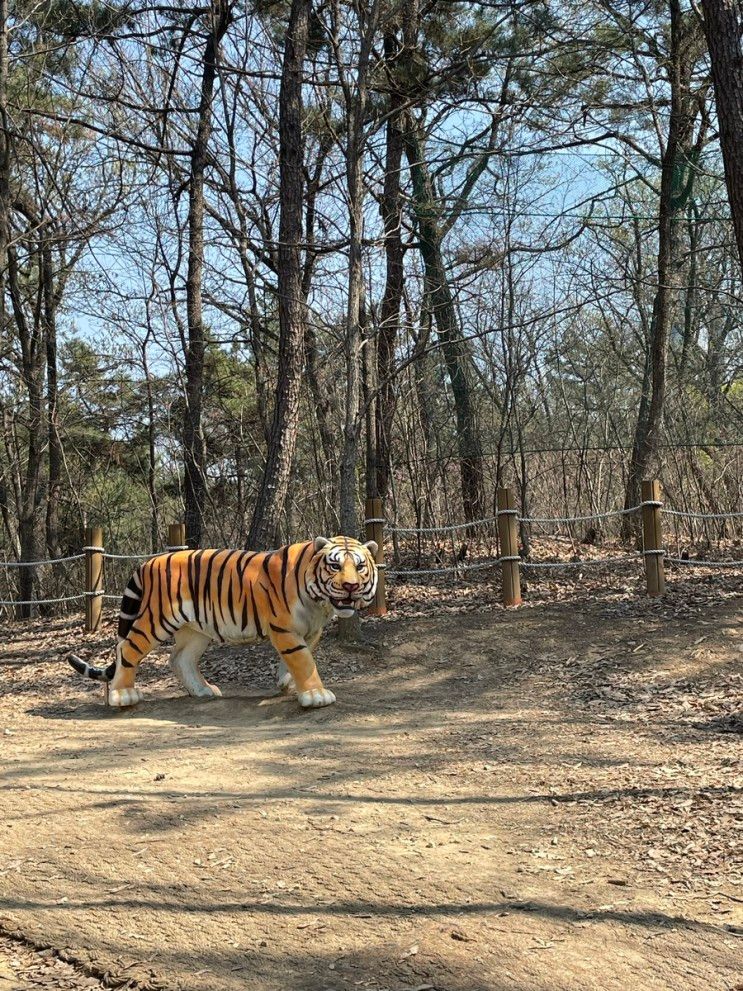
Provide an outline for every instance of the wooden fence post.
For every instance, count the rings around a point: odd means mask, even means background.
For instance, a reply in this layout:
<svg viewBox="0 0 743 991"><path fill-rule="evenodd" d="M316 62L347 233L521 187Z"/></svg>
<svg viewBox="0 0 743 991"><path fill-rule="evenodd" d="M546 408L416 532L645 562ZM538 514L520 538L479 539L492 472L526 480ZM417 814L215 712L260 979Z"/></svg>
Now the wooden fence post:
<svg viewBox="0 0 743 991"><path fill-rule="evenodd" d="M101 621L103 598L103 532L100 527L87 527L85 533L85 631L89 632L98 630Z"/></svg>
<svg viewBox="0 0 743 991"><path fill-rule="evenodd" d="M505 606L515 606L521 604L520 571L519 566L520 558L518 552L518 532L517 513L514 492L508 488L499 488L497 492L498 526L502 569L503 601Z"/></svg>
<svg viewBox="0 0 743 991"><path fill-rule="evenodd" d="M378 497L366 499L365 506L366 521L365 528L366 541L373 540L377 543L378 549L374 559L379 567L378 580L374 601L367 611L368 616L382 616L387 614L384 559L384 511L383 500Z"/></svg>
<svg viewBox="0 0 743 991"><path fill-rule="evenodd" d="M168 524L168 532L167 551L174 551L186 548L186 530L185 523Z"/></svg>
<svg viewBox="0 0 743 991"><path fill-rule="evenodd" d="M662 490L660 480L644 480L642 484L643 544L647 591L649 596L662 596L665 591L664 549L663 545L661 508Z"/></svg>

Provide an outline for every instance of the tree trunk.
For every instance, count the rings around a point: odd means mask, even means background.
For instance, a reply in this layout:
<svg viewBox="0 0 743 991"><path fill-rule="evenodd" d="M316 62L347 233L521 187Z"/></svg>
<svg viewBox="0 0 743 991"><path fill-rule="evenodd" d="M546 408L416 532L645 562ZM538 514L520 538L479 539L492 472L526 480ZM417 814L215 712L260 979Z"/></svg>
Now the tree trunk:
<svg viewBox="0 0 743 991"><path fill-rule="evenodd" d="M146 393L148 418L147 423L148 454L147 475L147 483L150 502L150 533L151 549L153 553L157 552L160 546L159 525L159 517L157 493L156 427L155 412L155 405L147 352L149 333L142 344L142 367L144 375Z"/></svg>
<svg viewBox="0 0 743 991"><path fill-rule="evenodd" d="M702 0L705 32L709 48L726 182L741 266L743 267L743 14L739 0Z"/></svg>
<svg viewBox="0 0 743 991"><path fill-rule="evenodd" d="M333 422L332 388L322 382L320 371L321 364L313 321L308 319L305 329L305 345L306 371L320 438L324 462L322 468L328 488L327 501L333 513L337 514L337 484L338 464L336 443L337 430ZM306 251L302 279L302 299L306 303L310 290L317 253L315 249L315 232L316 200L320 185L324 163L330 150L330 142L324 139L320 144L313 172L309 179L306 192L305 237ZM332 526L337 527L337 521L333 521Z"/></svg>
<svg viewBox="0 0 743 991"><path fill-rule="evenodd" d="M302 292L301 256L303 183L302 76L308 35L310 0L292 0L285 45L279 101L279 156L281 213L279 231L278 269L279 331L278 374L275 403L266 461L248 536L248 547L259 551L278 542L280 520L288 490L298 427L300 394L306 316Z"/></svg>
<svg viewBox="0 0 743 991"><path fill-rule="evenodd" d="M362 343L361 317L363 304L363 278L361 248L363 217L363 194L361 160L361 150L356 139L349 139L347 166L350 224L349 265L348 276L348 301L345 343L346 384L343 446L340 465L340 520L341 532L349 536L356 536L358 528L357 509L357 481L361 371L360 367Z"/></svg>
<svg viewBox="0 0 743 991"><path fill-rule="evenodd" d="M359 441L363 419L360 415L362 349L364 344L365 310L362 253L364 189L363 161L366 142L364 128L368 94L367 87L369 60L379 6L376 2L371 5L363 29L354 94L346 85L346 157L349 230L348 296L345 341L346 386L343 440L339 479L340 497L340 527L343 534L353 537L359 536L359 523L357 514ZM349 641L357 639L360 616L356 614L348 619L339 620L339 639Z"/></svg>
<svg viewBox="0 0 743 991"><path fill-rule="evenodd" d="M12 305L21 351L21 371L28 402L26 466L22 484L18 526L21 560L34 562L38 557L39 510L41 503L40 481L44 447L43 390L45 356L39 322L29 326L23 308L15 250L8 247L8 281ZM35 567L19 568L19 598L24 601L33 600ZM33 615L33 605L20 606L20 617L27 618ZM37 304L34 309L34 318L40 317L41 306ZM39 248L37 264L41 265L41 252Z"/></svg>
<svg viewBox="0 0 743 991"><path fill-rule="evenodd" d="M57 357L56 316L56 302L53 281L53 268L51 248L48 240L43 244L41 253L42 263L41 277L43 281L43 304L42 308L46 349L48 444L48 486L46 512L46 543L49 555L53 557L61 556L59 528L59 508L62 486L63 453L59 431L58 414L58 380Z"/></svg>
<svg viewBox="0 0 743 991"><path fill-rule="evenodd" d="M399 328L404 276L402 230L401 170L403 143L400 108L402 103L400 95L396 92L391 95L389 116L386 127L386 149L384 190L380 209L385 233L386 280L381 306L377 345L377 367L378 391L375 409L376 451L376 494L386 499L389 484L391 465L391 437L395 406L394 355ZM398 50L397 37L388 31L384 38L385 59L393 60Z"/></svg>
<svg viewBox="0 0 743 991"><path fill-rule="evenodd" d="M413 204L419 235L419 246L424 265L433 313L453 394L455 410L464 518L469 521L481 518L484 510L484 494L482 454L468 374L469 351L462 337L443 258L440 232L438 228L438 209L424 156L422 141L412 117L408 115L404 136L405 150L409 165L413 189Z"/></svg>
<svg viewBox="0 0 743 991"><path fill-rule="evenodd" d="M670 117L666 143L661 162L657 272L657 285L650 328L646 369L634 437L625 497L625 509L640 503L642 479L646 477L657 448L665 400L668 345L680 279L679 258L679 222L681 211L691 191L695 171L689 168L691 155L690 140L697 105L690 100L690 68L684 36L685 31L679 0L670 0L671 26L671 46L669 72L671 95ZM637 519L625 515L622 526L623 537L627 540L636 529Z"/></svg>
<svg viewBox="0 0 743 991"><path fill-rule="evenodd" d="M199 547L202 539L204 506L206 495L205 448L201 422L205 347L202 288L204 256L204 183L211 127L211 116L217 60L221 41L228 27L230 14L228 0L212 0L209 15L209 25L204 57L197 130L191 152L189 184L189 204L188 227L189 243L186 299L188 342L185 364L186 381L183 435L185 482L184 486L186 538L190 547Z"/></svg>
<svg viewBox="0 0 743 991"><path fill-rule="evenodd" d="M337 513L337 476L338 472L337 453L337 430L333 424L331 391L330 387L322 382L320 376L320 357L318 353L317 338L311 320L308 320L305 330L306 371L322 449L323 463L321 467L328 489L328 499L332 512Z"/></svg>
<svg viewBox="0 0 743 991"><path fill-rule="evenodd" d="M0 315L5 316L5 290L10 217L10 159L11 135L7 110L8 66L8 0L0 0Z"/></svg>

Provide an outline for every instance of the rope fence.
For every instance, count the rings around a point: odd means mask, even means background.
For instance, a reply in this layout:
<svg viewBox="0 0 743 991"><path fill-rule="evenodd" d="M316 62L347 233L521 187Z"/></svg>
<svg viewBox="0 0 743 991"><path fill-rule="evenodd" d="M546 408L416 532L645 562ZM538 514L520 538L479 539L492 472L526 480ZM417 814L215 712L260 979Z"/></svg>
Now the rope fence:
<svg viewBox="0 0 743 991"><path fill-rule="evenodd" d="M495 516L464 522L432 527L410 527L386 522L379 499L367 500L366 529L368 539L374 539L381 548L385 535L426 537L439 534L450 535L464 530L471 534L497 523L500 547L500 554L487 561L463 562L435 567L409 568L387 567L386 575L405 579L421 576L449 575L501 566L503 574L503 600L505 605L517 605L521 602L520 571L525 568L529 571L621 567L642 563L645 569L648 595L662 595L665 590L665 564L701 568L743 568L743 560L710 560L673 556L664 545L662 531L662 516L716 521L742 519L743 512L711 513L665 508L661 495L661 486L659 481L644 481L642 500L634 506L583 515L555 517L521 516L515 505L515 496L511 489L499 489L497 495L498 506ZM529 561L519 550L518 531L521 526L553 527L580 524L630 516L636 514L642 515L642 547L637 553L607 558L564 561ZM387 609L383 597L371 610L382 616ZM381 557L378 566L385 567Z"/></svg>
<svg viewBox="0 0 743 991"><path fill-rule="evenodd" d="M387 523L381 498L366 499L365 536L377 544L378 587L375 600L369 611L371 615L383 615L387 612L385 582L386 576L404 579L421 576L452 575L502 568L503 600L505 605L517 605L521 602L520 571L525 568L531 571L594 567L608 568L644 563L648 595L662 595L665 589L665 564L695 568L743 568L743 560L711 560L672 556L664 545L662 531L662 516L716 521L743 519L743 512L709 513L665 508L662 500L660 482L645 481L642 501L632 507L570 517L543 517L521 516L515 504L515 493L507 488L498 489L496 515L477 520L430 527L413 527ZM566 526L638 514L642 515L643 546L637 553L606 558L562 561L529 561L519 549L519 527L524 526ZM85 602L85 629L94 631L100 625L103 601L120 602L120 595L106 593L103 584L104 561L147 561L160 552L118 554L105 550L101 528L88 528L81 553L36 561L0 561L0 567L6 570L64 564L85 560L85 583L83 591L65 596L34 599L0 599L0 607L29 607ZM390 567L384 560L385 536L407 536L426 537L482 530L496 524L498 533L499 553L484 561L457 561L453 564L419 568ZM184 523L169 525L167 552L187 550Z"/></svg>
<svg viewBox="0 0 743 991"><path fill-rule="evenodd" d="M33 561L0 561L0 569L18 569L26 567L51 566L85 560L84 590L78 593L63 596L29 599L0 599L0 607L17 607L28 610L34 607L84 602L85 610L85 630L94 631L100 625L103 601L121 602L121 594L107 594L103 586L104 561L146 561L164 551L121 554L106 551L103 540L103 531L99 528L88 528L85 533L85 541L80 553L56 558ZM178 523L168 526L168 542L165 552L174 552L188 549L185 539L185 524Z"/></svg>
<svg viewBox="0 0 743 991"><path fill-rule="evenodd" d="M479 528L496 523L503 516L515 515L518 523L523 524L554 525L579 523L606 519L634 514L641 511L646 507L660 508L663 513L671 515L708 519L723 519L743 517L743 513L707 514L677 511L663 508L663 503L658 500L645 500L632 507L591 514L569 517L521 517L516 509L497 510L495 516L466 522L433 527L401 527L383 518L366 518L365 524L387 524L387 532L408 535L417 534L424 535Z"/></svg>

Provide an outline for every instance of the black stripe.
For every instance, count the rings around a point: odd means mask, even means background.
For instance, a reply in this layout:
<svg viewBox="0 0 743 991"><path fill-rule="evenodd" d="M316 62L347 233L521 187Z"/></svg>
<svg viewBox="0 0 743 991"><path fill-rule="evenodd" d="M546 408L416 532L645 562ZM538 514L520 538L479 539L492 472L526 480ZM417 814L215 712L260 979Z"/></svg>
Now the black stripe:
<svg viewBox="0 0 743 991"><path fill-rule="evenodd" d="M170 612L169 623L175 630L176 628L172 622L173 613L172 590L171 586L172 580L172 573L171 564L173 555L169 554L166 559L165 573L167 594L167 604ZM164 607L161 600L161 614L164 619Z"/></svg>
<svg viewBox="0 0 743 991"><path fill-rule="evenodd" d="M270 629L277 633L282 633L286 634L290 633L290 631L279 626L272 624L274 623L269 623Z"/></svg>
<svg viewBox="0 0 743 991"><path fill-rule="evenodd" d="M167 618L161 613L160 621L162 625L164 632L169 633L173 635L179 628L178 624L174 623L170 618Z"/></svg>
<svg viewBox="0 0 743 991"><path fill-rule="evenodd" d="M219 571L217 579L217 598L222 622L225 621L224 611L222 607L222 593L221 593L224 575L226 567L231 557L238 552L233 550L228 553L223 562Z"/></svg>
<svg viewBox="0 0 743 991"><path fill-rule="evenodd" d="M120 613L126 615L120 615L117 627L117 634L119 638L125 639L139 613L142 595L140 590L138 590L134 584L134 575L132 575L122 596ZM133 613L128 612L130 607L134 607Z"/></svg>
<svg viewBox="0 0 743 991"><path fill-rule="evenodd" d="M242 623L241 628L244 632L248 625L248 608L247 597L246 595L243 601L242 619Z"/></svg>
<svg viewBox="0 0 743 991"><path fill-rule="evenodd" d="M274 606L273 601L270 590L264 586L259 586L264 593L268 601L270 611L273 616L277 616L277 611Z"/></svg>
<svg viewBox="0 0 743 991"><path fill-rule="evenodd" d="M212 600L210 592L211 578L211 574L215 557L217 552L212 552L209 557L204 584L204 595L203 602L206 622L209 622L209 613Z"/></svg>
<svg viewBox="0 0 743 991"><path fill-rule="evenodd" d="M235 573L235 569L233 569L230 574L228 581L227 601L227 605L233 624L237 626L237 621L234 606L234 590L233 592Z"/></svg>
<svg viewBox="0 0 743 991"><path fill-rule="evenodd" d="M122 658L121 663L122 667L128 668L132 668L136 666L132 663Z"/></svg>
<svg viewBox="0 0 743 991"><path fill-rule="evenodd" d="M145 635L140 631L132 628L129 633L126 639L128 646L136 650L138 654L142 655L144 652L142 648L141 648L131 639L132 635L138 635L144 637L145 641L147 639Z"/></svg>
<svg viewBox="0 0 743 991"><path fill-rule="evenodd" d="M288 565L289 545L286 545L283 549L282 553L281 576L281 588L287 611L290 609L287 596L286 583L287 569Z"/></svg>
<svg viewBox="0 0 743 991"><path fill-rule="evenodd" d="M264 633L261 626L258 610L254 594L253 584L251 582L250 589L250 594L254 621L257 634L262 640L264 637Z"/></svg>
<svg viewBox="0 0 743 991"><path fill-rule="evenodd" d="M307 649L307 646L304 644L302 644L297 646L280 651L282 655L287 655L298 651Z"/></svg>
<svg viewBox="0 0 743 991"><path fill-rule="evenodd" d="M199 549L193 556L193 575L189 567L189 581L195 616L195 621L201 625L199 603L199 582L201 570L201 560L205 551Z"/></svg>
<svg viewBox="0 0 743 991"><path fill-rule="evenodd" d="M157 628L167 632L163 623L165 605L169 597L169 590L166 583L166 590L164 595L163 583L166 578L165 569L161 560L158 567L158 589L159 593L158 610L157 614L158 624L153 627L153 631Z"/></svg>
<svg viewBox="0 0 743 991"><path fill-rule="evenodd" d="M156 627L155 620L152 608L148 604L146 611L149 618L151 631L150 635L157 643L162 644L166 643L167 639L161 639L155 631Z"/></svg>
<svg viewBox="0 0 743 991"><path fill-rule="evenodd" d="M239 572L239 581L242 586L243 578L248 565L257 555L257 552L247 551L243 553L244 560L241 559L239 566L238 564Z"/></svg>
<svg viewBox="0 0 743 991"><path fill-rule="evenodd" d="M187 622L188 620L183 607L182 589L183 567L181 566L178 571L178 579L176 589L176 597L180 614L184 621Z"/></svg>
<svg viewBox="0 0 743 991"><path fill-rule="evenodd" d="M276 552L269 552L264 559L262 566L265 573L268 578L271 588L278 602L279 596L278 592L268 569L269 560ZM276 610L272 607L272 611L275 616Z"/></svg>
<svg viewBox="0 0 743 991"><path fill-rule="evenodd" d="M162 557L158 559L158 566L157 570L158 578L158 587L159 597L157 605L157 614L152 610L152 632L157 637L156 630L161 630L165 633L167 633L164 623L164 606L169 596L169 591L165 595L163 590L164 572L163 562ZM161 640L158 637L158 642L166 642Z"/></svg>
<svg viewBox="0 0 743 991"><path fill-rule="evenodd" d="M140 609L140 615L151 601L153 590L153 568L155 559L151 559L142 566L141 570L143 582L143 600ZM149 572L148 581L145 577L145 573L147 569ZM146 598L144 597L145 588L147 593Z"/></svg>
<svg viewBox="0 0 743 991"><path fill-rule="evenodd" d="M120 618L117 627L117 636L122 639L126 639L132 624L134 620Z"/></svg>
<svg viewBox="0 0 743 991"><path fill-rule="evenodd" d="M300 580L300 571L303 560L306 553L312 545L311 543L307 543L303 548L294 567L294 574L298 592L299 594Z"/></svg>

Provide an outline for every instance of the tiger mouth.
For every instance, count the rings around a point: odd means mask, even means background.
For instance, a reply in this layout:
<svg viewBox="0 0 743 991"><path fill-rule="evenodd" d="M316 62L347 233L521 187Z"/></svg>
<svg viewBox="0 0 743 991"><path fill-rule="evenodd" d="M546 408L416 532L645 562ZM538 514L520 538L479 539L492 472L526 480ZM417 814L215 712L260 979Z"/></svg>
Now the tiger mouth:
<svg viewBox="0 0 743 991"><path fill-rule="evenodd" d="M361 605L363 605L365 601L362 596L353 597L352 595L341 599L341 598L332 597L331 601L336 608L343 609L354 609Z"/></svg>

